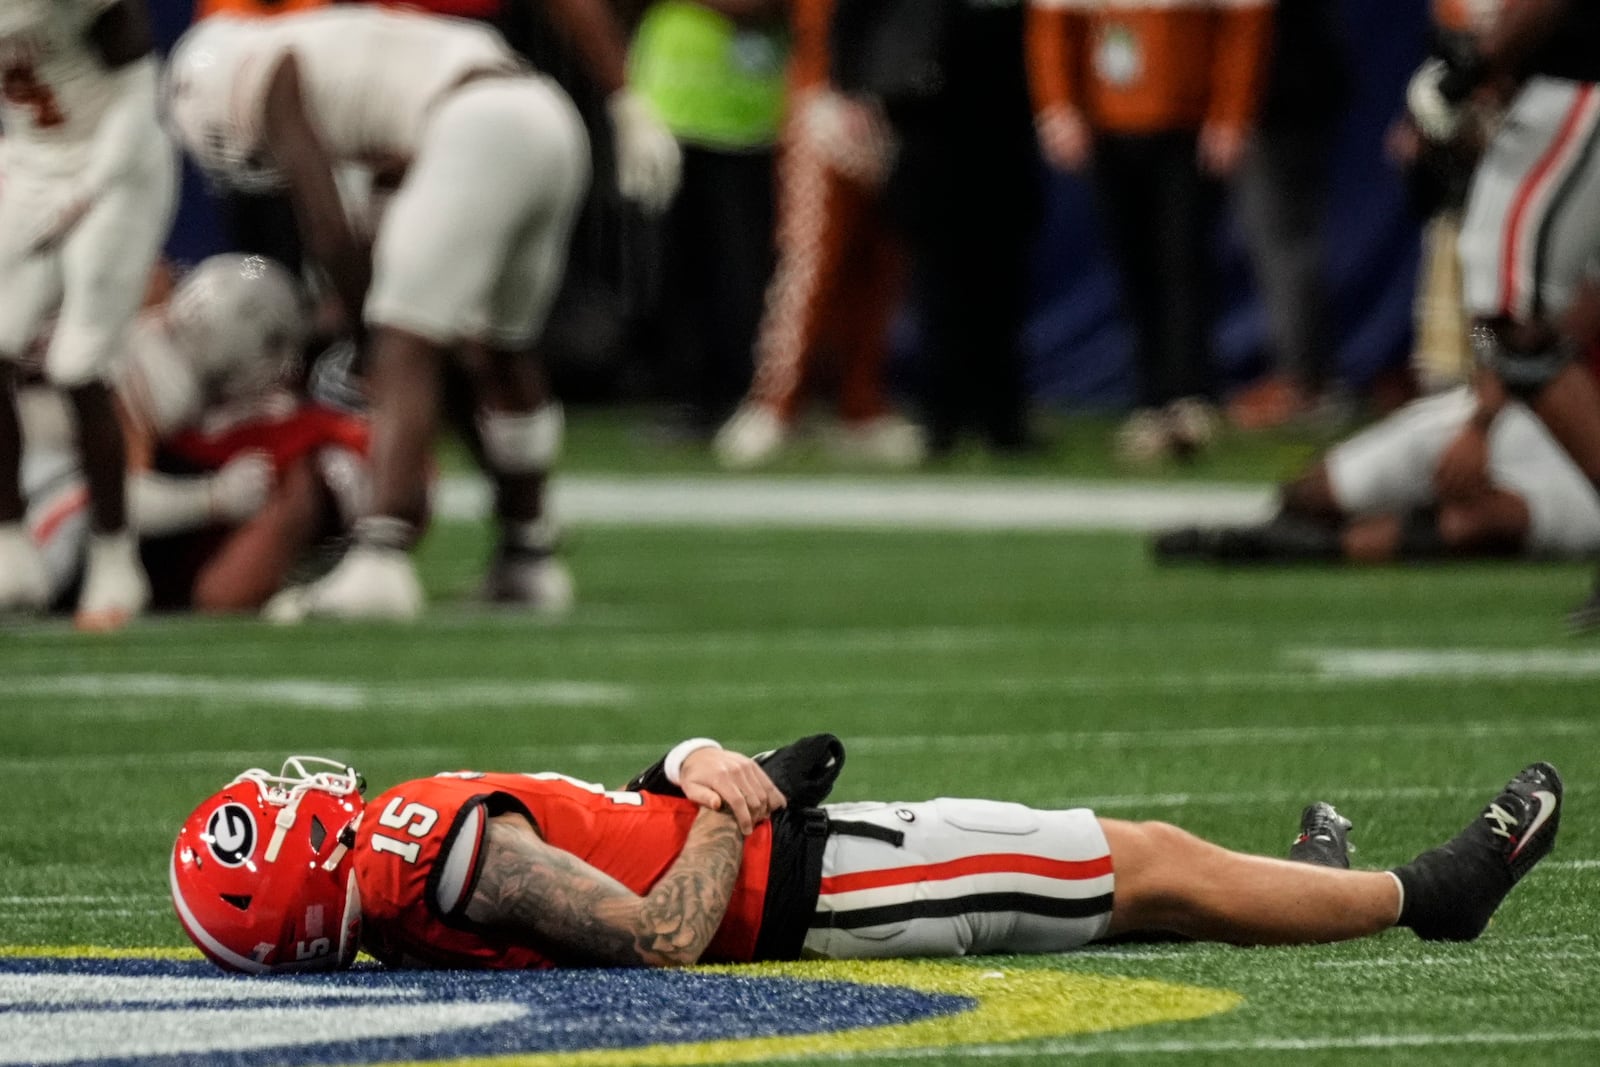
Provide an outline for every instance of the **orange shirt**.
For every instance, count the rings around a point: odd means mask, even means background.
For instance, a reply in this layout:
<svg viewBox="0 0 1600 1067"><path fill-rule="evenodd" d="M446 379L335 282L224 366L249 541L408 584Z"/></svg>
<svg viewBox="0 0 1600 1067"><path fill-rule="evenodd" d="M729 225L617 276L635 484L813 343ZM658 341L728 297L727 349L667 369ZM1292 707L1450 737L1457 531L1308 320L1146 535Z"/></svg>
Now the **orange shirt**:
<svg viewBox="0 0 1600 1067"><path fill-rule="evenodd" d="M1114 132L1142 133L1195 128L1208 124L1247 127L1253 122L1264 79L1271 34L1271 0L1029 0L1026 43L1029 74L1035 110L1064 105L1081 111L1092 127Z"/></svg>
<svg viewBox="0 0 1600 1067"><path fill-rule="evenodd" d="M792 90L796 92L820 88L830 81L830 49L829 38L831 18L835 7L835 0L791 0L792 44L790 66Z"/></svg>
<svg viewBox="0 0 1600 1067"><path fill-rule="evenodd" d="M196 0L194 21L218 14L226 14L239 17L263 17L297 12L329 5L330 0Z"/></svg>
<svg viewBox="0 0 1600 1067"><path fill-rule="evenodd" d="M651 794L608 790L562 776L465 772L402 783L369 803L356 839L354 867L362 903L364 948L387 963L502 969L544 968L557 964L534 948L473 928L463 918L488 817L513 810L529 815L543 839L606 873L637 894L646 894L678 857L699 809L691 800ZM754 958L762 917L772 849L772 824L764 821L745 842L744 857L726 915L703 958L707 962L744 962ZM456 854L471 860L451 873L447 858Z"/></svg>

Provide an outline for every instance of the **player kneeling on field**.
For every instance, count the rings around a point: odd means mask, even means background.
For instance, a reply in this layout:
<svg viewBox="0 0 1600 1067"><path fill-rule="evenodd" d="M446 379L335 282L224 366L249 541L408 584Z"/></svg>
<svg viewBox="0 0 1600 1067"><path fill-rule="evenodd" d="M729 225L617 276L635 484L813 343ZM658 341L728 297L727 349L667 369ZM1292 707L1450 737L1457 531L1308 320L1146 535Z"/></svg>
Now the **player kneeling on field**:
<svg viewBox="0 0 1600 1067"><path fill-rule="evenodd" d="M554 774L452 772L400 784L365 805L362 778L343 764L294 756L278 775L249 770L193 810L170 857L170 885L179 919L192 940L220 967L254 973L327 969L349 964L360 946L390 966L501 968L693 964L699 962L1057 952L1109 937L1148 931L1242 944L1289 944L1349 940L1403 924L1425 939L1466 940L1477 937L1511 888L1552 849L1560 820L1563 784L1553 766L1540 762L1521 771L1456 838L1391 871L1349 870L1347 821L1324 802L1306 807L1289 862L1227 851L1167 824L1100 819L1087 809L1046 811L998 801L943 798L921 803L823 803L845 757L837 738L820 734L752 759L698 738L681 744L619 791Z"/></svg>
<svg viewBox="0 0 1600 1067"><path fill-rule="evenodd" d="M1264 524L1210 529L1191 527L1159 533L1152 547L1163 562L1205 561L1229 564L1320 562L1384 563L1394 561L1484 557L1591 558L1600 548L1600 494L1536 414L1520 402L1507 397L1491 423L1483 427L1486 444L1481 462L1469 476L1444 469L1444 455L1479 415L1478 396L1467 386L1413 402L1336 446L1282 489L1280 514ZM1600 409L1586 415L1600 434Z"/></svg>
<svg viewBox="0 0 1600 1067"><path fill-rule="evenodd" d="M143 312L133 325L113 382L116 408L129 443L128 500L157 607L223 611L255 610L282 585L289 571L317 541L348 526L341 514L359 508L367 434L365 419L305 401L288 388L310 325L304 295L286 270L265 258L230 254L209 258L182 279L166 303ZM59 393L41 383L21 390L20 407L27 430L22 470L28 498L27 529L45 564L39 573L53 602L66 603L83 570L89 539L87 497L72 430Z"/></svg>

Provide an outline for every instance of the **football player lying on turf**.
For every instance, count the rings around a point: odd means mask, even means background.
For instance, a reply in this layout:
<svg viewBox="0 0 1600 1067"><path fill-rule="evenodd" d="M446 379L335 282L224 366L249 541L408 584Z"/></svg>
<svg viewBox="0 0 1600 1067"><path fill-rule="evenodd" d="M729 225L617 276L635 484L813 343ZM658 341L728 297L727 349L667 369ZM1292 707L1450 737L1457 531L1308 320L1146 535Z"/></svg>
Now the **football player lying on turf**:
<svg viewBox="0 0 1600 1067"><path fill-rule="evenodd" d="M364 419L304 402L287 388L288 372L297 364L310 322L303 295L287 270L263 258L231 254L207 258L180 282L165 305L149 308L135 321L113 380L116 409L129 444L128 498L157 607L217 611L253 611L278 589L290 568L322 535L342 527L336 494L360 494L367 431ZM44 562L37 575L51 602L63 601L81 575L89 541L87 495L69 419L59 392L40 385L22 389L19 404L29 431L21 470L30 503L26 524Z"/></svg>
<svg viewBox="0 0 1600 1067"><path fill-rule="evenodd" d="M1165 562L1270 563L1321 562L1382 563L1394 561L1495 556L1590 559L1600 548L1600 494L1540 419L1521 402L1505 397L1486 433L1486 449L1472 477L1443 475L1442 458L1477 415L1480 396L1497 387L1492 379L1479 385L1477 394L1468 386L1416 401L1334 447L1281 490L1279 514L1264 524L1206 529L1193 527L1162 532L1152 542L1157 559ZM1584 415L1600 434L1599 407Z"/></svg>
<svg viewBox="0 0 1600 1067"><path fill-rule="evenodd" d="M1345 941L1403 924L1427 940L1477 938L1507 893L1553 846L1561 816L1562 780L1548 763L1524 768L1456 838L1391 871L1348 870L1347 822L1324 802L1307 807L1290 862L1232 852L1161 823L1100 819L1087 809L1047 811L991 800L823 804L845 754L836 737L819 734L751 760L701 738L682 743L619 792L554 774L450 773L400 784L364 806L359 775L339 763L294 757L277 776L249 770L194 810L179 833L170 864L170 888L182 927L208 957L224 968L256 973L337 968L352 962L359 944L388 965L509 969L557 966L687 965L699 962L1057 952L1113 936L1149 931L1245 945Z"/></svg>

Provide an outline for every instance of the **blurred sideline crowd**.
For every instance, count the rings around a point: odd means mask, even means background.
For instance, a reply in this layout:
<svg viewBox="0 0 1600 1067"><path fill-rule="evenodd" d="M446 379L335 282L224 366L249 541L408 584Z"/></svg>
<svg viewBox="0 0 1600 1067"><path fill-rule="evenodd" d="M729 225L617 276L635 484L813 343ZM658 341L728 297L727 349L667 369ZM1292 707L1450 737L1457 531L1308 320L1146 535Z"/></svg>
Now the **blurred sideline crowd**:
<svg viewBox="0 0 1600 1067"><path fill-rule="evenodd" d="M1356 399L1338 367L1328 264L1340 251L1327 217L1338 135L1352 101L1357 64L1340 0L618 0L410 0L405 4L282 0L200 0L184 38L163 58L154 28L174 15L162 0L19 0L0 17L5 185L0 191L0 460L0 610L72 607L80 627L112 630L152 604L271 615L414 618L424 605L410 553L427 526L431 442L449 424L494 485L496 544L482 588L485 598L560 614L574 598L544 495L564 435L559 395L665 399L673 433L704 441L727 468L760 468L813 428L848 461L911 469L973 440L999 454L1038 450L1023 338L1052 174L1077 175L1089 192L1130 340L1133 390L1113 451L1132 470L1190 459L1211 446L1225 421L1241 432L1344 424ZM1154 551L1168 562L1371 562L1464 555L1592 556L1600 546L1600 401L1588 363L1600 333L1600 297L1587 294L1600 237L1600 102L1592 98L1600 23L1573 0L1436 0L1432 49L1400 99L1386 147L1425 225L1412 361L1381 398L1395 413L1335 447L1284 488L1281 513L1257 526L1163 532ZM1266 315L1269 359L1256 381L1230 382L1217 367L1218 233L1231 219ZM227 253L180 272L158 261L178 200L168 138L205 177Z"/></svg>

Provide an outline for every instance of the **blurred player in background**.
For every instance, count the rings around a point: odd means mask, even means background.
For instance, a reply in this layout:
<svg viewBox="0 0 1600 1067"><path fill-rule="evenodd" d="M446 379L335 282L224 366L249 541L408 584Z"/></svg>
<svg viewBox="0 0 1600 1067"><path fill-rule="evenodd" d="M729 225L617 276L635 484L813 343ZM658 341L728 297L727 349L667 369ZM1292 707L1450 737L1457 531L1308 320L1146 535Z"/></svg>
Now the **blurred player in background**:
<svg viewBox="0 0 1600 1067"><path fill-rule="evenodd" d="M588 145L581 123L566 96L548 79L529 73L496 33L479 25L369 7L340 6L267 20L209 19L190 30L174 51L167 95L174 126L193 157L223 184L286 184L309 255L328 276L350 319L363 321L369 333L366 368L374 421L373 500L343 561L283 614L412 619L421 612L424 594L409 556L427 511L426 471L439 420L440 380L452 358L471 376L484 471L494 480L501 539L486 582L489 597L559 613L573 599L570 576L555 555L555 527L544 506L546 476L560 449L563 421L534 348L562 276L569 234L589 181ZM364 166L399 183L377 227L371 259L353 234L332 172L337 164Z"/></svg>
<svg viewBox="0 0 1600 1067"><path fill-rule="evenodd" d="M1484 470L1477 472L1468 491L1460 492L1437 476L1442 453L1475 415L1478 400L1471 387L1465 386L1413 402L1334 447L1282 490L1280 514L1263 524L1212 529L1188 528L1158 534L1152 547L1163 562L1203 561L1230 564L1334 562L1373 563L1479 557L1591 558L1600 551L1600 494L1537 416L1518 400L1508 400L1489 430ZM1587 415L1600 432L1599 407Z"/></svg>
<svg viewBox="0 0 1600 1067"><path fill-rule="evenodd" d="M310 322L303 294L283 268L260 257L231 254L208 258L180 281L169 300L142 313L131 329L114 379L116 406L129 443L128 499L158 608L188 608L211 612L256 610L276 591L313 545L343 527L362 502L367 429L363 418L304 401L290 387ZM88 537L87 496L61 395L39 383L21 389L20 406L28 435L21 470L30 501L27 527L42 556L50 598L58 604L81 578Z"/></svg>
<svg viewBox="0 0 1600 1067"><path fill-rule="evenodd" d="M1487 33L1433 57L1414 76L1408 90L1408 107L1421 133L1439 143L1460 136L1471 100L1482 95L1510 101L1475 176L1460 237L1466 309L1475 321L1473 341L1480 363L1475 411L1441 455L1436 477L1441 489L1459 496L1488 490L1483 477L1492 429L1512 398L1523 398L1592 484L1600 485L1600 387L1577 358L1600 339L1600 286L1592 272L1600 246L1600 112L1600 7L1581 0L1524 0L1503 7Z"/></svg>
<svg viewBox="0 0 1600 1067"><path fill-rule="evenodd" d="M174 154L157 121L157 69L145 0L8 0L0 6L0 119L5 129L0 197L0 611L43 608L50 592L26 529L19 471L22 440L15 400L16 364L54 311L58 318L43 360L45 378L67 395L88 493L90 533L86 572L75 620L84 630L116 629L144 608L150 594L128 518L124 488L125 446L108 385L126 328L136 315L171 219L176 186Z"/></svg>

